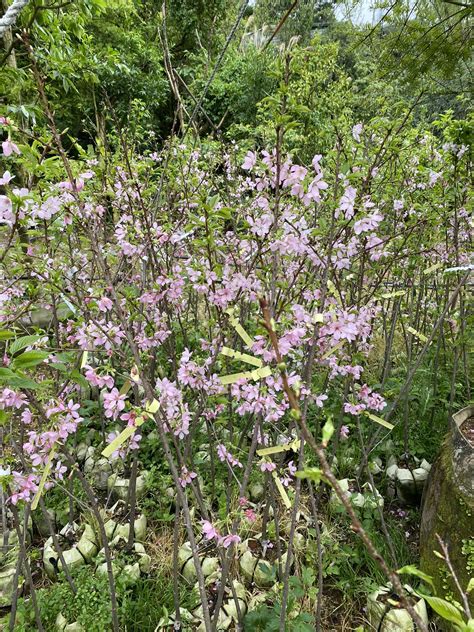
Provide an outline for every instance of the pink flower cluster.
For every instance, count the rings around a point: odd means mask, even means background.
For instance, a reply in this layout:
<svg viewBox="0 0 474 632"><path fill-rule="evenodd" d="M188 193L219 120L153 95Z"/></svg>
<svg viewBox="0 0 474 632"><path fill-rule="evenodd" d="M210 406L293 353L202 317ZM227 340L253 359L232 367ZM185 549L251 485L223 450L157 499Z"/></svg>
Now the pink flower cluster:
<svg viewBox="0 0 474 632"><path fill-rule="evenodd" d="M232 467L237 467L241 468L243 467L242 463L233 456L227 449L223 444L218 444L217 449L217 453L218 457L221 462L226 462Z"/></svg>
<svg viewBox="0 0 474 632"><path fill-rule="evenodd" d="M4 388L0 393L0 410L3 410L7 408L13 408L18 409L28 404L27 400L25 395L12 390L8 388Z"/></svg>
<svg viewBox="0 0 474 632"><path fill-rule="evenodd" d="M189 426L191 419L191 415L187 403L183 401L183 395L180 389L176 387L176 383L171 381L166 378L156 380L156 388L159 392L158 400L160 404L160 408L164 412L166 419L166 423L165 427L167 431L172 431L174 435L181 439L189 434Z"/></svg>
<svg viewBox="0 0 474 632"><path fill-rule="evenodd" d="M79 348L84 350L99 349L103 347L106 351L111 352L114 346L120 346L125 338L125 334L120 327L104 320L97 321L89 321L78 328L77 333L69 335L68 339L70 342L78 344Z"/></svg>
<svg viewBox="0 0 474 632"><path fill-rule="evenodd" d="M229 548L233 544L241 542L241 537L235 534L230 534L222 536L219 532L210 521L206 520L202 520L202 531L204 536L206 540L215 540L218 545L224 548Z"/></svg>
<svg viewBox="0 0 474 632"><path fill-rule="evenodd" d="M106 387L112 389L114 385L114 380L112 376L106 374L102 375L98 374L95 369L88 365L84 366L85 372L85 378L92 386L96 386L100 388Z"/></svg>
<svg viewBox="0 0 474 632"><path fill-rule="evenodd" d="M125 406L126 394L120 394L118 389L114 387L110 392L106 392L103 397L104 403L105 417L114 419L114 420L118 418L119 414L124 410Z"/></svg>
<svg viewBox="0 0 474 632"><path fill-rule="evenodd" d="M181 469L181 473L179 479L180 485L184 488L191 483L193 479L197 477L197 476L196 472L188 470L188 468L187 467L183 465Z"/></svg>
<svg viewBox="0 0 474 632"><path fill-rule="evenodd" d="M365 384L358 390L357 396L360 402L356 403L346 402L344 405L344 411L353 415L358 415L363 411L368 409L372 410L381 411L387 406L386 402L382 396L371 389Z"/></svg>

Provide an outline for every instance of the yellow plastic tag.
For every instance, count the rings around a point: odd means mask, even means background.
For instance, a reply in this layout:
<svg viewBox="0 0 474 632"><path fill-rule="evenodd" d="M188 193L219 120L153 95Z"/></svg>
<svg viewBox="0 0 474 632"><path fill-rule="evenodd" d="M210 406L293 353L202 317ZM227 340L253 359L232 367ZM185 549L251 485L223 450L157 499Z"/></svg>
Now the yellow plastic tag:
<svg viewBox="0 0 474 632"><path fill-rule="evenodd" d="M443 264L440 262L437 263L427 268L423 271L423 274L426 275L430 274L435 271L442 267Z"/></svg>
<svg viewBox="0 0 474 632"><path fill-rule="evenodd" d="M233 358L237 360L240 360L246 363L260 368L262 365L262 361L261 359L232 349L227 347L223 347L220 353L225 356Z"/></svg>
<svg viewBox="0 0 474 632"><path fill-rule="evenodd" d="M250 350L253 345L254 341L250 336L244 329L237 319L234 315L234 311L233 308L227 308L226 313L229 317L229 321L237 333L245 343Z"/></svg>
<svg viewBox="0 0 474 632"><path fill-rule="evenodd" d="M53 461L56 451L56 446L53 446L52 450L51 450L47 464L45 466L40 482L31 506L31 510L34 511L37 507L45 486L46 480L51 470Z"/></svg>
<svg viewBox="0 0 474 632"><path fill-rule="evenodd" d="M394 428L394 425L380 417L373 414L367 411L363 411L365 415L373 421L391 430L392 429Z"/></svg>
<svg viewBox="0 0 474 632"><path fill-rule="evenodd" d="M423 334L414 329L414 328L410 326L408 327L407 328L408 333L409 332L423 342L427 342L428 340L428 338Z"/></svg>
<svg viewBox="0 0 474 632"><path fill-rule="evenodd" d="M291 507L291 502L287 494L286 490L280 480L277 474L276 470L275 469L272 473L273 479L274 477L275 484L282 498L284 504L287 509Z"/></svg>
<svg viewBox="0 0 474 632"><path fill-rule="evenodd" d="M296 452L300 449L301 442L299 439L295 439L295 440L289 443L257 450L257 455L262 456L266 456L290 450Z"/></svg>
<svg viewBox="0 0 474 632"><path fill-rule="evenodd" d="M130 377L133 382L138 383L140 379L138 369L136 365L134 365L131 370L130 375Z"/></svg>
<svg viewBox="0 0 474 632"><path fill-rule="evenodd" d="M135 433L136 429L144 423L145 419L144 417L137 417L134 426L127 426L101 453L104 457L108 458L129 438Z"/></svg>
<svg viewBox="0 0 474 632"><path fill-rule="evenodd" d="M219 379L223 385L226 385L234 383L241 379L250 379L256 381L271 375L271 369L268 365L260 368L250 371L238 373L219 376Z"/></svg>
<svg viewBox="0 0 474 632"><path fill-rule="evenodd" d="M88 352L87 350L83 352L80 367L80 369L82 369L86 366L88 359Z"/></svg>
<svg viewBox="0 0 474 632"><path fill-rule="evenodd" d="M382 294L379 296L383 299L387 299L405 295L406 294L406 290L399 290L391 292Z"/></svg>
<svg viewBox="0 0 474 632"><path fill-rule="evenodd" d="M317 313L313 315L312 320L314 324L319 323L324 323L324 315L321 313Z"/></svg>
<svg viewBox="0 0 474 632"><path fill-rule="evenodd" d="M324 354L321 359L326 359L343 346L345 342L346 341L342 340Z"/></svg>
<svg viewBox="0 0 474 632"><path fill-rule="evenodd" d="M120 394L123 395L127 394L131 387L131 383L128 379L124 384L120 390Z"/></svg>
<svg viewBox="0 0 474 632"><path fill-rule="evenodd" d="M154 399L151 403L147 403L145 407L146 412L153 414L157 412L160 406L158 400Z"/></svg>

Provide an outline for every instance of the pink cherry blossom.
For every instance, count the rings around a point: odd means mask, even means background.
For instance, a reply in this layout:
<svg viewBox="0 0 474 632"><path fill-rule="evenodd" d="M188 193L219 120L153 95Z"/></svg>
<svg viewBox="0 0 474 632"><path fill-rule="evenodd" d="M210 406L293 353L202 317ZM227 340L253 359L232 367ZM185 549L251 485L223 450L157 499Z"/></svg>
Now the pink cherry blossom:
<svg viewBox="0 0 474 632"><path fill-rule="evenodd" d="M328 396L325 394L320 394L322 395L317 395L314 399L316 406L317 406L321 408L324 406L324 401L328 399Z"/></svg>
<svg viewBox="0 0 474 632"><path fill-rule="evenodd" d="M6 158L12 155L13 153L18 155L22 154L18 147L15 143L8 139L8 140L2 142L2 146L3 154Z"/></svg>
<svg viewBox="0 0 474 632"><path fill-rule="evenodd" d="M252 170L256 163L256 161L257 157L255 153L251 151L249 151L245 157L244 161L242 164L242 168L246 170Z"/></svg>
<svg viewBox="0 0 474 632"><path fill-rule="evenodd" d="M267 213L255 219L254 220L251 216L247 216L247 220L251 228L251 232L255 234L260 237L265 237L269 232L274 220L272 214Z"/></svg>
<svg viewBox="0 0 474 632"><path fill-rule="evenodd" d="M232 467L237 467L241 468L243 467L242 463L235 458L227 449L222 443L217 446L217 452L219 460L223 462L226 461Z"/></svg>
<svg viewBox="0 0 474 632"><path fill-rule="evenodd" d="M220 537L219 533L215 527L214 527L210 521L204 520L202 522L202 529L204 537L208 540L216 539Z"/></svg>
<svg viewBox="0 0 474 632"><path fill-rule="evenodd" d="M34 494L36 493L37 489L38 478L36 474L25 475L19 472L13 471L13 493L10 498L10 501L15 505L21 500L28 501L32 500Z"/></svg>
<svg viewBox="0 0 474 632"><path fill-rule="evenodd" d="M181 473L179 479L180 484L183 488L190 484L191 483L193 479L197 477L197 475L195 472L188 470L186 466L182 466L181 471Z"/></svg>
<svg viewBox="0 0 474 632"><path fill-rule="evenodd" d="M255 521L257 517L255 512L252 508L248 508L244 511L244 515L247 520L251 522L253 522Z"/></svg>
<svg viewBox="0 0 474 632"><path fill-rule="evenodd" d="M0 185L6 185L16 176L12 176L10 172L9 171L5 171L3 175L0 179Z"/></svg>
<svg viewBox="0 0 474 632"><path fill-rule="evenodd" d="M348 426L346 425L342 425L339 432L340 438L343 440L347 439L349 435L350 431Z"/></svg>
<svg viewBox="0 0 474 632"><path fill-rule="evenodd" d="M354 207L357 191L353 186L347 186L342 197L341 197L338 208L336 212L336 217L339 217L340 213L343 212L346 219L351 219L354 214Z"/></svg>
<svg viewBox="0 0 474 632"><path fill-rule="evenodd" d="M271 472L275 470L276 470L277 465L273 462L268 460L262 460L260 463L260 470L263 472L268 471L266 472Z"/></svg>
<svg viewBox="0 0 474 632"><path fill-rule="evenodd" d="M225 548L229 548L232 544L241 542L241 537L235 534L230 534L220 538L218 543Z"/></svg>
<svg viewBox="0 0 474 632"><path fill-rule="evenodd" d="M364 232L367 232L375 230L383 219L383 215L382 215L376 211L370 215L359 220L354 223L354 232L358 235Z"/></svg>
<svg viewBox="0 0 474 632"><path fill-rule="evenodd" d="M28 403L25 395L21 393L18 393L8 388L4 388L3 391L0 391L0 410L7 408L14 408L18 409L27 404Z"/></svg>
<svg viewBox="0 0 474 632"><path fill-rule="evenodd" d="M345 403L344 404L344 412L349 413L353 415L359 415L362 411L366 409L366 406L363 404L354 404L347 402Z"/></svg>
<svg viewBox="0 0 474 632"><path fill-rule="evenodd" d="M15 219L15 215L13 212L13 205L10 199L6 196L0 194L0 223L4 222L10 226L13 226Z"/></svg>
<svg viewBox="0 0 474 632"><path fill-rule="evenodd" d="M117 418L119 414L125 407L126 394L121 395L117 388L114 387L110 392L104 394L104 404L105 416L108 418L118 419Z"/></svg>
<svg viewBox="0 0 474 632"><path fill-rule="evenodd" d="M113 305L112 301L108 297L104 296L98 301L98 307L100 311L105 312L109 311L112 307Z"/></svg>
<svg viewBox="0 0 474 632"><path fill-rule="evenodd" d="M105 386L110 389L112 389L114 385L114 380L111 376L106 374L100 376L91 366L87 365L84 368L86 369L85 373L85 377L90 384L97 387L102 388Z"/></svg>

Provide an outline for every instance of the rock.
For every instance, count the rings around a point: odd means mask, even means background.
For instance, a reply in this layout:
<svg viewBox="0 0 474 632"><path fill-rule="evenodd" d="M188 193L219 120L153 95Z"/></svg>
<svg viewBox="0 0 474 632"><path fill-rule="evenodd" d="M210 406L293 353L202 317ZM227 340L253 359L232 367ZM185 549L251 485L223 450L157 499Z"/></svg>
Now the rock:
<svg viewBox="0 0 474 632"><path fill-rule="evenodd" d="M397 477L398 467L397 462L393 463L387 467L386 472L387 476L392 480L395 480Z"/></svg>
<svg viewBox="0 0 474 632"><path fill-rule="evenodd" d="M76 447L75 451L76 459L81 463L85 461L87 454L87 453L89 446L84 442L80 442Z"/></svg>
<svg viewBox="0 0 474 632"><path fill-rule="evenodd" d="M339 511L342 506L342 504L337 495L332 490L329 500L329 509L333 512ZM349 490L349 486L350 484L349 479L340 479L338 482L341 489L348 498L350 497L351 493Z"/></svg>
<svg viewBox="0 0 474 632"><path fill-rule="evenodd" d="M350 479L342 479L338 481L341 488L352 505L360 509L376 509L378 505L383 508L384 502L383 498L377 489L373 490L368 482L364 485L361 492L355 491L350 491ZM343 506L333 489L329 501L329 507L332 512L342 512Z"/></svg>
<svg viewBox="0 0 474 632"><path fill-rule="evenodd" d="M60 612L55 621L58 632L86 632L83 626L77 622L71 623L69 625L66 619Z"/></svg>
<svg viewBox="0 0 474 632"><path fill-rule="evenodd" d="M120 478L117 473L108 477L107 486L108 490L112 492L116 497L124 501L127 501L129 490L130 480L126 478ZM139 500L146 494L146 480L148 473L147 471L143 471L136 479L136 499Z"/></svg>
<svg viewBox="0 0 474 632"><path fill-rule="evenodd" d="M363 486L364 506L363 504L364 509L376 510L379 506L382 510L384 506L384 499L383 497L376 488L372 489L371 483L367 483Z"/></svg>
<svg viewBox="0 0 474 632"><path fill-rule="evenodd" d="M138 558L138 562L139 566L141 572L148 574L151 569L151 558L146 552L145 548L142 544L138 542L134 544L134 551Z"/></svg>
<svg viewBox="0 0 474 632"><path fill-rule="evenodd" d="M90 525L85 524L82 534L78 542L70 548L63 547L62 551L65 563L70 569L81 566L91 561L98 551L98 545L95 533ZM59 556L54 547L53 539L51 536L45 543L43 553L43 561L46 572L51 579L55 579L57 572L62 566ZM75 522L73 525L68 524L61 530L60 535L65 537L71 530L76 534L80 528Z"/></svg>
<svg viewBox="0 0 474 632"><path fill-rule="evenodd" d="M238 623L239 619L236 603L231 590L226 586L225 595L216 625L216 630L229 630L233 624ZM241 616L242 618L247 613L246 592L244 586L236 580L233 584L238 603ZM196 630L196 632L205 632L206 629L203 622L203 610L201 605L192 614L202 623Z"/></svg>
<svg viewBox="0 0 474 632"><path fill-rule="evenodd" d="M127 585L132 585L136 583L140 577L140 568L138 562L133 564L129 564L125 566L120 574L121 577Z"/></svg>
<svg viewBox="0 0 474 632"><path fill-rule="evenodd" d="M162 617L158 623L156 630L169 629L173 627L176 619L175 612L167 616ZM180 608L180 619L183 624L193 624L201 622L196 617L187 610L183 608Z"/></svg>
<svg viewBox="0 0 474 632"><path fill-rule="evenodd" d="M130 524L121 524L111 518L105 522L104 526L107 537L110 541L117 537L121 537L126 540L128 540L130 529ZM143 513L134 521L134 536L136 541L144 541L146 536L147 521L146 517Z"/></svg>
<svg viewBox="0 0 474 632"><path fill-rule="evenodd" d="M249 486L249 493L251 500L255 502L259 502L263 498L264 492L264 488L262 484L260 483L255 483Z"/></svg>
<svg viewBox="0 0 474 632"><path fill-rule="evenodd" d="M386 597L397 600L396 596L391 596L391 588L388 586L384 586L370 594L367 601L367 613L372 629L382 632L415 632L416 626L407 610L401 608L393 607L386 601ZM426 604L424 599L419 599L414 608L422 620L428 625L428 620ZM410 587L406 586L404 587L410 591Z"/></svg>
<svg viewBox="0 0 474 632"><path fill-rule="evenodd" d="M368 463L371 471L373 475L377 475L383 471L383 465L382 461L378 456Z"/></svg>
<svg viewBox="0 0 474 632"><path fill-rule="evenodd" d="M474 448L461 433L459 429L463 422L474 415L474 406L469 406L452 416L450 431L428 476L423 497L420 536L420 565L422 570L433 578L438 597L454 596L459 601L459 594L446 568L444 561L438 558L432 551L440 551L440 546L435 534L439 535L448 548L451 563L462 587L466 588L472 574L472 553L468 553L474 549ZM470 608L474 610L474 590L469 593Z"/></svg>
<svg viewBox="0 0 474 632"><path fill-rule="evenodd" d="M398 468L397 471L396 476L396 480L403 485L409 485L413 484L414 480L413 476L412 471L406 468Z"/></svg>
<svg viewBox="0 0 474 632"><path fill-rule="evenodd" d="M424 468L420 467L415 469L414 469L412 473L414 478L417 483L422 483L427 479L429 471Z"/></svg>
<svg viewBox="0 0 474 632"><path fill-rule="evenodd" d="M356 507L363 508L365 504L365 499L362 493L358 492L354 493L353 492L350 496L351 504Z"/></svg>
<svg viewBox="0 0 474 632"><path fill-rule="evenodd" d="M210 461L210 453L201 450L196 453L195 458L195 464L200 465L211 462Z"/></svg>
<svg viewBox="0 0 474 632"><path fill-rule="evenodd" d="M45 517L41 509L37 509L36 511L32 512L33 524L40 536L47 539L51 534ZM55 532L61 530L68 521L68 511L63 511L50 509L46 509L53 528Z"/></svg>
<svg viewBox="0 0 474 632"><path fill-rule="evenodd" d="M178 564L180 573L188 583L194 583L197 577L195 565L192 553L190 542L185 542L180 548L178 552ZM219 558L207 556L201 554L199 557L203 574L205 578L218 571L219 567Z"/></svg>
<svg viewBox="0 0 474 632"><path fill-rule="evenodd" d="M239 557L239 566L242 574L249 584L255 583L258 587L268 587L274 584L278 576L278 562L272 562L257 553L253 550L252 543L259 543L258 538L251 538L237 545L237 550ZM281 569L285 569L288 554L285 551L281 556ZM282 544L284 547L284 542L282 539Z"/></svg>
<svg viewBox="0 0 474 632"><path fill-rule="evenodd" d="M114 553L115 557L112 561L112 569L114 577L120 577L125 584L132 585L138 581L142 573L146 574L150 572L151 566L151 557L147 554L143 545L136 542L133 546L133 550L127 555L135 557L134 562L125 563L124 559ZM108 572L104 549L98 553L96 572L100 574L107 575ZM121 537L118 537L109 544L112 551L127 544L127 540Z"/></svg>
<svg viewBox="0 0 474 632"><path fill-rule="evenodd" d="M307 540L305 536L300 532L295 530L293 540L293 550L299 552L304 551L304 549L307 544Z"/></svg>
<svg viewBox="0 0 474 632"><path fill-rule="evenodd" d="M400 499L407 504L418 505L421 499L424 486L428 473L424 468L419 467L411 470L407 468L398 468L396 475L396 483L397 493Z"/></svg>
<svg viewBox="0 0 474 632"><path fill-rule="evenodd" d="M4 560L0 562L0 608L2 608L10 606L12 602L14 578L16 572L16 568L18 556L18 550L14 550L9 552L8 556L5 556Z"/></svg>

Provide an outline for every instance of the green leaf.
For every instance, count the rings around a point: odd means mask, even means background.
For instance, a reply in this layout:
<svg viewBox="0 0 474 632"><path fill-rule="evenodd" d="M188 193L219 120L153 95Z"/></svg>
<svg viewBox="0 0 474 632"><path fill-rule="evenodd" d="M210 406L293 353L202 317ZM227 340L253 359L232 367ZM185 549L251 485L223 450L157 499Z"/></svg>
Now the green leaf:
<svg viewBox="0 0 474 632"><path fill-rule="evenodd" d="M84 388L88 388L90 386L89 383L80 372L80 371L76 369L72 371L70 375L70 379Z"/></svg>
<svg viewBox="0 0 474 632"><path fill-rule="evenodd" d="M53 362L49 365L53 368L63 373L67 373L69 369L64 363L58 362Z"/></svg>
<svg viewBox="0 0 474 632"><path fill-rule="evenodd" d="M469 582L466 589L466 593L468 594L472 591L474 590L474 577L472 577L469 581Z"/></svg>
<svg viewBox="0 0 474 632"><path fill-rule="evenodd" d="M322 430L322 443L323 447L327 447L328 444L330 440L334 433L335 428L333 423L331 417L329 417L326 422Z"/></svg>
<svg viewBox="0 0 474 632"><path fill-rule="evenodd" d="M33 390L38 388L39 386L37 383L30 379L19 375L15 373L10 369L6 368L0 368L0 384L6 384L11 387L28 389Z"/></svg>
<svg viewBox="0 0 474 632"><path fill-rule="evenodd" d="M0 341L9 339L15 337L15 332L8 330L0 330Z"/></svg>
<svg viewBox="0 0 474 632"><path fill-rule="evenodd" d="M441 617L445 620L464 627L464 622L461 614L458 608L451 603L443 599L437 597L424 595L420 594L420 596L424 598L433 610Z"/></svg>
<svg viewBox="0 0 474 632"><path fill-rule="evenodd" d="M0 370L0 379L1 381L5 381L10 377L14 376L15 375L13 371L11 369L3 367L1 367Z"/></svg>
<svg viewBox="0 0 474 632"><path fill-rule="evenodd" d="M9 385L15 388L22 389L37 390L35 389L41 388L39 384L29 378L24 377L16 375L9 380Z"/></svg>
<svg viewBox="0 0 474 632"><path fill-rule="evenodd" d="M323 472L319 468L311 467L304 470L296 472L296 477L303 479L308 479L312 480L317 483L324 479Z"/></svg>
<svg viewBox="0 0 474 632"><path fill-rule="evenodd" d="M28 335L19 338L12 343L9 347L9 352L13 355L18 352L27 347L37 342L37 341L43 337L40 335Z"/></svg>
<svg viewBox="0 0 474 632"><path fill-rule="evenodd" d="M29 351L23 353L15 358L12 363L12 367L24 369L33 367L43 362L49 355L49 353L44 351Z"/></svg>
<svg viewBox="0 0 474 632"><path fill-rule="evenodd" d="M406 574L418 577L433 587L432 577L423 572L413 565L407 565L395 571L399 574Z"/></svg>

